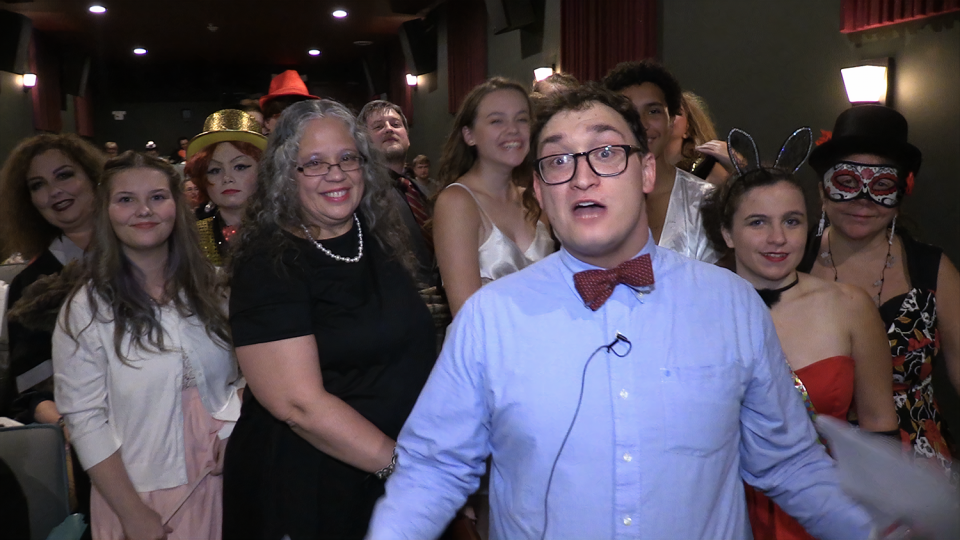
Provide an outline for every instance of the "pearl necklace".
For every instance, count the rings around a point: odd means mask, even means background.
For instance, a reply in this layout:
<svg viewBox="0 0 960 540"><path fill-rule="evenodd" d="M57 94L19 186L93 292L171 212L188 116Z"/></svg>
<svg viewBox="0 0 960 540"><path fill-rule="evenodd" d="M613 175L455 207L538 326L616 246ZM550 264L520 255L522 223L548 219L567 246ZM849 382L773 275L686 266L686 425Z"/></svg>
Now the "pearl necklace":
<svg viewBox="0 0 960 540"><path fill-rule="evenodd" d="M358 229L359 243L358 253L356 257L350 258L337 255L332 252L323 246L318 240L314 239L308 228L301 223L301 226L307 238L322 252L335 260L346 263L355 263L361 260L363 253L363 239L361 226L358 218L355 213L353 216Z"/></svg>

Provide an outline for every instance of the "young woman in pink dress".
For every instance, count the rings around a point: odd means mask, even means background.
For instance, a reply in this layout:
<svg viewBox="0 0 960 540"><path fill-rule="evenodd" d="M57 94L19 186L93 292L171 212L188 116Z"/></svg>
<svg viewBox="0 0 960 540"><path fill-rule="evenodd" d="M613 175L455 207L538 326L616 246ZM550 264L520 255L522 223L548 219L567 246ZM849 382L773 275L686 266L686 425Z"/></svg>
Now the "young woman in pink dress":
<svg viewBox="0 0 960 540"><path fill-rule="evenodd" d="M200 251L194 222L174 168L161 160L128 151L107 163L97 195L96 222L81 281L61 311L52 342L56 400L82 464L92 480L91 527L94 539L220 538L221 531L222 482L219 476L225 444L240 410L239 389L243 386L233 354L225 311L225 293L217 284L215 270Z"/></svg>

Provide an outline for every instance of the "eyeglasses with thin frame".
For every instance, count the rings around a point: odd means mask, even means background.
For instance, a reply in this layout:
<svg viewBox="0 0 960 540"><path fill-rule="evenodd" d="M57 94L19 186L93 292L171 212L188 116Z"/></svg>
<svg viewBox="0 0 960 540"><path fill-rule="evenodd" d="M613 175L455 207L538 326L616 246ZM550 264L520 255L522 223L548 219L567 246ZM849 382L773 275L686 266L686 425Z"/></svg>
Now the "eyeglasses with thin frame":
<svg viewBox="0 0 960 540"><path fill-rule="evenodd" d="M643 153L642 149L636 146L623 144L625 145L608 145L577 153L557 154L542 157L535 162L542 181L549 185L557 185L566 183L572 180L576 174L578 159L583 156L591 170L598 176L605 177L619 176L627 169L629 156L633 153Z"/></svg>
<svg viewBox="0 0 960 540"><path fill-rule="evenodd" d="M364 162L363 156L356 154L346 154L341 157L339 162L333 164L317 160L312 160L302 165L297 166L296 170L307 177L313 177L326 176L331 171L333 167L338 167L344 173L351 172L360 169Z"/></svg>

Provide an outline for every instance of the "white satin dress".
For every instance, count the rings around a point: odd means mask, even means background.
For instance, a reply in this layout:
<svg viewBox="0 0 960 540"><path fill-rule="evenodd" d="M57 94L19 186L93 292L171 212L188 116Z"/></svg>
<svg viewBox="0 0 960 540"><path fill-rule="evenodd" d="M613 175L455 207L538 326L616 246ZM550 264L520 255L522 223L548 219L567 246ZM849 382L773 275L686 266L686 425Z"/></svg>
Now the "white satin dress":
<svg viewBox="0 0 960 540"><path fill-rule="evenodd" d="M555 246L549 230L542 222L538 221L534 240L526 251L521 251L517 244L502 232L492 221L483 209L473 192L466 185L459 183L452 183L448 187L457 186L467 191L473 198L478 207L482 219L485 225L491 232L479 248L479 261L481 284L485 285L495 280L520 270L540 260L555 251Z"/></svg>

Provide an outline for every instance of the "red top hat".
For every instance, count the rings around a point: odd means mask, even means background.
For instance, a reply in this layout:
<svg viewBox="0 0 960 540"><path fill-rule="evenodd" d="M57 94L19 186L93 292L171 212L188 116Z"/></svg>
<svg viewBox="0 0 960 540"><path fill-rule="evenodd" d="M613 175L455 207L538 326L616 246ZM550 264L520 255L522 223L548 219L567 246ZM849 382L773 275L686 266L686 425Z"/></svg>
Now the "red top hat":
<svg viewBox="0 0 960 540"><path fill-rule="evenodd" d="M269 101L282 96L302 96L309 99L320 99L319 97L309 94L307 87L301 78L298 72L294 70L288 70L273 78L270 84L268 94L260 98L259 103L262 110Z"/></svg>

